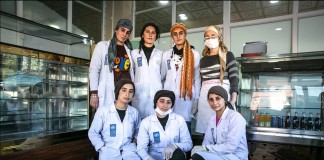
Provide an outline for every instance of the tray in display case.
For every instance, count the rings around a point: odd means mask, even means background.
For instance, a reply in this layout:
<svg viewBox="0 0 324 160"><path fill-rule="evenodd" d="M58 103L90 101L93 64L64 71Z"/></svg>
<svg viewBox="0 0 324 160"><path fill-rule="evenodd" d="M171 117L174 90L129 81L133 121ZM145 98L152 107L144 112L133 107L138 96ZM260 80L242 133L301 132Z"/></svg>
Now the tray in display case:
<svg viewBox="0 0 324 160"><path fill-rule="evenodd" d="M89 124L88 93L88 67L89 61L77 58L73 58L35 50L1 43L0 64L1 72L0 83L1 87L0 94L0 109L1 113L0 118L0 125L1 129L0 133L1 141L5 141L24 138L62 133L88 129ZM60 57L56 59L50 58L55 56Z"/></svg>

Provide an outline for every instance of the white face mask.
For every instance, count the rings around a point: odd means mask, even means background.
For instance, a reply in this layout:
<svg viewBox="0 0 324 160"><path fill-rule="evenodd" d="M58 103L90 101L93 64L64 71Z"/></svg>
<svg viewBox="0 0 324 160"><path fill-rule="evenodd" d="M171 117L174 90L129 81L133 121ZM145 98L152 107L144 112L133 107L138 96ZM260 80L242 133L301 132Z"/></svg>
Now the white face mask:
<svg viewBox="0 0 324 160"><path fill-rule="evenodd" d="M219 42L217 38L215 39L209 39L205 41L205 45L210 49L214 49L218 47L219 46Z"/></svg>
<svg viewBox="0 0 324 160"><path fill-rule="evenodd" d="M155 110L155 111L161 115L161 116L165 116L171 113L172 111L171 107L168 111L165 112L161 111L157 106Z"/></svg>

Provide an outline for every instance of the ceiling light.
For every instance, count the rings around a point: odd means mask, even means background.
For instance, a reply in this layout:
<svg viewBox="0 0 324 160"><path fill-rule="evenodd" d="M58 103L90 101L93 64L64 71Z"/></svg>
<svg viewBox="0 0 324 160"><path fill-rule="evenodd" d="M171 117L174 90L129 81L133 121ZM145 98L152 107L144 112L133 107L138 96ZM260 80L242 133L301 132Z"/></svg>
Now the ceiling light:
<svg viewBox="0 0 324 160"><path fill-rule="evenodd" d="M283 30L281 29L283 28L277 28L274 30L279 31Z"/></svg>
<svg viewBox="0 0 324 160"><path fill-rule="evenodd" d="M272 69L276 70L280 70L282 69L278 67L276 67Z"/></svg>
<svg viewBox="0 0 324 160"><path fill-rule="evenodd" d="M179 17L186 17L186 15L184 14L179 14Z"/></svg>
<svg viewBox="0 0 324 160"><path fill-rule="evenodd" d="M59 29L61 28L57 25L53 25L53 24L48 26L58 29Z"/></svg>
<svg viewBox="0 0 324 160"><path fill-rule="evenodd" d="M185 16L180 17L181 20L187 20L187 17Z"/></svg>
<svg viewBox="0 0 324 160"><path fill-rule="evenodd" d="M270 3L275 4L273 3L278 3L280 1L270 1Z"/></svg>
<svg viewBox="0 0 324 160"><path fill-rule="evenodd" d="M88 35L83 34L79 36L85 37L88 37Z"/></svg>
<svg viewBox="0 0 324 160"><path fill-rule="evenodd" d="M167 1L158 1L162 4L167 4L169 2Z"/></svg>

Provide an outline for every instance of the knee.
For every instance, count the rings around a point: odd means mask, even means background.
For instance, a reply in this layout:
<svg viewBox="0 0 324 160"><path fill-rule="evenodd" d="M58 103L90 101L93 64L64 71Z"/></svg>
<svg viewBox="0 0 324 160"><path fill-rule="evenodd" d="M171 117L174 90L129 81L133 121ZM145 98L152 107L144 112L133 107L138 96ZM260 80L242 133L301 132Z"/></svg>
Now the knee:
<svg viewBox="0 0 324 160"><path fill-rule="evenodd" d="M194 155L193 153L192 160L205 160L203 157L196 153Z"/></svg>

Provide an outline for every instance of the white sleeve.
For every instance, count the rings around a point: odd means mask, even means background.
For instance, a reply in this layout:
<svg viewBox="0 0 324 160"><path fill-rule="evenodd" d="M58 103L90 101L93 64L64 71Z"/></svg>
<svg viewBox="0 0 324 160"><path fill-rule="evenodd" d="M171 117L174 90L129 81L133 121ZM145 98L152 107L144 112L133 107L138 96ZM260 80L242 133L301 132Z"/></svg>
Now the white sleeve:
<svg viewBox="0 0 324 160"><path fill-rule="evenodd" d="M99 81L101 68L102 68L102 60L106 54L102 54L104 47L104 42L99 42L96 46L94 50L93 54L91 58L89 69L89 75L90 87L90 91L97 90L98 90Z"/></svg>
<svg viewBox="0 0 324 160"><path fill-rule="evenodd" d="M141 122L141 118L138 111L136 109L136 113L137 113L135 117L136 118L135 123L135 130L134 137L137 138L138 136L140 126Z"/></svg>
<svg viewBox="0 0 324 160"><path fill-rule="evenodd" d="M237 148L238 147L243 136L245 136L246 132L246 122L244 118L239 115L235 115L231 120L228 127L229 127L227 137L225 142L221 144L210 145L206 145L210 152L214 152L224 154L229 154L234 153L234 152ZM236 114L239 114L237 111Z"/></svg>
<svg viewBox="0 0 324 160"><path fill-rule="evenodd" d="M194 85L196 94L192 96L196 99L198 99L200 94L201 81L200 70L200 56L198 52L196 51L194 52L197 53L193 55L195 56L194 59Z"/></svg>
<svg viewBox="0 0 324 160"><path fill-rule="evenodd" d="M205 132L205 137L204 135L203 143L201 144L205 145L214 144L213 136L211 130L212 127L213 129L216 125L215 122L216 124L215 120L214 122L212 117L209 121L208 126Z"/></svg>
<svg viewBox="0 0 324 160"><path fill-rule="evenodd" d="M180 131L180 143L175 143L181 150L186 152L191 150L193 146L193 145L190 133L189 132L187 125L183 117L179 116L178 118L177 116L178 123L179 121Z"/></svg>
<svg viewBox="0 0 324 160"><path fill-rule="evenodd" d="M168 55L168 51L164 52L162 56L161 67L161 76L162 82L165 81L166 75L168 69L167 62L167 56L165 55Z"/></svg>
<svg viewBox="0 0 324 160"><path fill-rule="evenodd" d="M145 118L141 123L139 130L138 136L137 139L137 151L139 156L144 160L146 160L150 158L150 155L148 153L148 145L150 141L149 132L148 125L149 127L148 121L145 121Z"/></svg>
<svg viewBox="0 0 324 160"><path fill-rule="evenodd" d="M90 128L88 132L88 136L92 144L95 148L96 152L97 151L102 147L106 144L105 143L102 139L101 137L102 137L101 133L103 129L103 118L104 120L103 109L106 107L100 107L96 112Z"/></svg>

